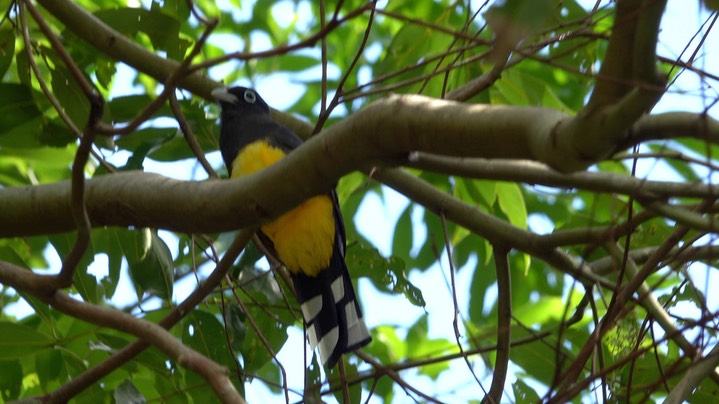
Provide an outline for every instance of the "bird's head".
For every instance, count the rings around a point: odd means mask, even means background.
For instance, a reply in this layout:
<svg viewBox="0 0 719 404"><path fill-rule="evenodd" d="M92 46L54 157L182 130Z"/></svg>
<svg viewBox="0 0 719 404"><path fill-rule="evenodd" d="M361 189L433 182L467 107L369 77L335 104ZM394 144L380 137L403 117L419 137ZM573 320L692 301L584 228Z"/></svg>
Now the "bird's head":
<svg viewBox="0 0 719 404"><path fill-rule="evenodd" d="M232 111L244 113L256 113L269 114L269 107L266 102L262 99L256 91L252 89L243 87L234 87L228 88L224 87L220 87L213 90L211 94L220 104L224 112L228 112Z"/></svg>

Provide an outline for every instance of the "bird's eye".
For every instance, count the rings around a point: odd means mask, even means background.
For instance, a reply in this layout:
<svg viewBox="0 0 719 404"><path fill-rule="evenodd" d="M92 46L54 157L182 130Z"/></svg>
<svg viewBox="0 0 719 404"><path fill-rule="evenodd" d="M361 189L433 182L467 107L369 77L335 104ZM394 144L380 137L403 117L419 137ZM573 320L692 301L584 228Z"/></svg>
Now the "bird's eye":
<svg viewBox="0 0 719 404"><path fill-rule="evenodd" d="M257 99L255 92L251 90L248 90L244 92L244 100L249 103L254 104L256 101L256 97Z"/></svg>

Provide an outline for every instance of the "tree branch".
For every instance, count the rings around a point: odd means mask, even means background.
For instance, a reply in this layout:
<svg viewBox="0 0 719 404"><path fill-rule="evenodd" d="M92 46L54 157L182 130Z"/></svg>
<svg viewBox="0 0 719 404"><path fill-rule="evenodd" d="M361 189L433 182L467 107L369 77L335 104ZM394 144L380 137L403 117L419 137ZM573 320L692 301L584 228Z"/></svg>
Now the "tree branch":
<svg viewBox="0 0 719 404"><path fill-rule="evenodd" d="M510 359L511 335L512 304L511 293L511 273L509 263L509 249L502 245L497 244L493 244L495 254L496 270L498 287L497 308L497 347L495 365L492 381L489 393L482 401L482 403L501 403L505 383Z"/></svg>
<svg viewBox="0 0 719 404"><path fill-rule="evenodd" d="M541 163L530 161L519 161L495 159L454 158L425 153L417 153L412 155L407 166L446 174L479 179L518 182L562 188L574 188L592 191L623 194L639 198L658 198L683 197L704 198L719 195L719 186L712 184L660 181L652 181L609 172L579 172L568 174L562 174Z"/></svg>
<svg viewBox="0 0 719 404"><path fill-rule="evenodd" d="M214 290L222 281L231 268L233 264L255 232L254 228L240 230L214 270L203 283L182 302L175 307L170 313L157 324L167 330L176 324L188 314ZM54 391L43 397L43 401L53 403L64 403L124 364L150 346L149 342L143 339L139 339L128 345L94 367L89 369L78 375Z"/></svg>
<svg viewBox="0 0 719 404"><path fill-rule="evenodd" d="M598 160L605 158L618 150L618 146L626 141L630 128L643 114L648 113L664 93L665 79L659 78L656 72L656 47L659 25L666 1L662 0L618 0L615 19L606 54L599 75L603 79L599 79L587 105L580 111L574 119L561 122L553 135L555 142L560 145L561 153L556 155L558 162L550 165L563 171L574 171L584 169Z"/></svg>
<svg viewBox="0 0 719 404"><path fill-rule="evenodd" d="M531 150L526 146L532 133L564 114L537 108L512 108L457 104L419 96L398 96L381 100L309 140L295 152L271 167L257 174L226 182L211 181L199 183L175 181L161 176L143 173L118 174L88 180L86 198L90 219L95 226L108 225L151 227L188 232L212 232L236 229L274 218L310 197L327 191L344 175L354 170L366 168L376 163L391 165L404 161L411 150L432 151L443 154L485 157L532 157ZM9 188L0 190L0 221L5 224L0 231L0 237L42 234L70 231L68 182L32 187ZM282 187L269 186L278 183L287 184ZM446 133L442 138L435 133Z"/></svg>
<svg viewBox="0 0 719 404"><path fill-rule="evenodd" d="M184 345L165 329L154 323L136 318L129 314L119 311L76 300L59 291L49 295L42 289L36 289L35 279L40 276L25 269L12 264L0 261L0 282L15 289L30 293L34 295L60 312L94 324L119 330L134 335L156 346L177 363L203 376L209 383L214 391L224 403L238 403L243 401L228 377L227 369L202 355L196 351Z"/></svg>
<svg viewBox="0 0 719 404"><path fill-rule="evenodd" d="M466 105L418 96L396 96L380 100L307 141L303 146L278 163L260 173L226 182L210 181L197 183L177 181L157 175L137 172L116 174L87 180L86 200L88 213L94 226L112 225L162 228L176 231L205 233L230 230L257 224L278 216L310 197L327 191L345 174L377 164L390 165L405 162L411 151L424 151L453 156L532 159L538 157L530 145L536 137L548 136L552 122L563 119L564 113L538 108L491 107L480 105ZM69 231L73 229L72 214L68 205L70 187L68 181L47 185L0 189L0 237L23 236ZM287 184L281 188L270 185L279 183Z"/></svg>
<svg viewBox="0 0 719 404"><path fill-rule="evenodd" d="M664 404L676 404L685 402L689 396L700 384L707 376L716 372L716 367L719 366L719 344L716 344L708 354L702 358L694 362L693 366L687 371L679 382L672 390L666 398Z"/></svg>
<svg viewBox="0 0 719 404"><path fill-rule="evenodd" d="M685 112L670 112L661 114L649 115L644 116L638 120L625 141L619 145L620 149L626 149L634 145L645 141L654 140L661 140L676 139L681 137L697 139L715 144L719 144L719 121L706 114L700 114Z"/></svg>

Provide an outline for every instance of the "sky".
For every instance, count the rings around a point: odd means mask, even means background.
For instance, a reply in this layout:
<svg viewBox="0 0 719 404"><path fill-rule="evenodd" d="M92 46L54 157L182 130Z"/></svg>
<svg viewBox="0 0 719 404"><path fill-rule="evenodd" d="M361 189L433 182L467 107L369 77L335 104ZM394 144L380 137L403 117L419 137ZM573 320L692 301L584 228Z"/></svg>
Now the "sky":
<svg viewBox="0 0 719 404"><path fill-rule="evenodd" d="M423 291L427 306L423 309L411 305L404 299L386 295L376 290L369 281L361 280L357 286L362 301L365 318L370 328L382 324L394 324L404 330L423 315L428 314L430 337L454 340L452 325L453 312L452 297L448 284L447 262L445 256L440 264L425 272L413 271L409 279ZM394 224L409 202L403 196L385 187L381 197L371 192L365 199L355 220L358 230L375 244L385 256L390 254ZM688 43L697 44L699 38L691 39L708 14L699 12L698 1L683 1L673 0L668 2L660 36L659 55L675 59ZM450 371L446 372L435 382L420 376L406 378L421 390L440 399L458 402L483 396L482 391L472 382L464 361L453 361ZM679 77L673 91L664 96L655 109L655 113L676 110L703 111L705 100L716 98L716 88L705 89L706 98L701 92L702 86L695 74L684 74ZM302 86L293 82L293 78L285 75L276 75L257 79L257 90L270 105L281 110L290 106L301 96ZM292 328L285 348L278 355L287 371L290 386L302 390L304 366L299 351L306 346L300 329ZM191 179L191 172L199 172L192 161L168 164L146 161L145 170L181 179ZM469 299L469 286L477 258L473 258L465 267L457 270L456 278L458 302L462 311L466 312ZM714 72L719 71L719 47L705 47L701 51L696 65ZM260 383L254 382L246 388L248 402L264 402L278 398ZM135 294L125 270L120 286L113 303L125 306ZM279 24L288 23L294 12L292 2L284 1L277 4L273 9ZM663 180L670 179L673 173L665 168L657 170L652 162L645 160L639 168L640 175L651 173ZM219 81L229 70L239 68L237 63L228 63L209 70L209 75ZM188 279L176 288L175 301L179 301L195 287L194 279ZM552 230L540 217L530 217L530 228L543 234ZM98 276L106 274L107 259L98 255L90 270ZM228 42L228 37L213 36L210 41L230 49L239 48L240 43ZM475 369L486 389L492 379L482 366ZM257 35L252 43L256 51L269 46L269 41ZM414 245L420 245L426 236L419 225L415 225ZM705 269L695 268L696 278L710 284L719 280L705 277ZM49 249L47 255L53 268L60 268L60 258ZM109 158L111 162L122 165L127 158L127 154L117 153ZM177 244L170 233L161 232L175 255ZM208 158L215 168L221 165L219 153L211 153ZM13 308L19 316L29 312L27 305L18 304ZM131 82L132 71L125 66L119 74L126 75L124 82ZM513 366L508 381L509 387L520 370ZM143 91L139 89L117 90L114 96ZM416 224L421 223L421 211L416 209L412 216ZM719 43L716 29L706 43ZM401 402L406 398L401 390L397 390L397 400ZM717 298L710 294L712 307L718 307ZM497 297L489 293L485 298L488 303ZM311 71L304 74L319 76L319 71ZM717 106L709 112L717 118ZM173 121L155 123L176 126ZM250 81L227 84L248 85ZM584 1L585 4L593 5L594 1ZM300 9L300 16L308 11ZM218 1L221 8L225 1ZM205 274L212 268L204 268Z"/></svg>

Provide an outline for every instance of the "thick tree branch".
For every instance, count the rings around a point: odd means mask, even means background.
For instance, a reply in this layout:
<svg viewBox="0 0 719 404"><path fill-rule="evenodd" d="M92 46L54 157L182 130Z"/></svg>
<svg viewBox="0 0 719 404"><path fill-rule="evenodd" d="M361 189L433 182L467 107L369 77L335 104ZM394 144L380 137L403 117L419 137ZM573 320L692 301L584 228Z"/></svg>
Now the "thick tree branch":
<svg viewBox="0 0 719 404"><path fill-rule="evenodd" d="M657 84L656 63L656 47L660 20L666 4L666 0L618 0L616 6L616 15L607 47L607 51L602 63L599 74L599 79L587 105L586 110L592 112L614 103L628 95L634 87L644 84L651 86Z"/></svg>
<svg viewBox="0 0 719 404"><path fill-rule="evenodd" d="M665 0L619 0L617 4L617 11L606 54L600 72L600 77L587 105L580 111L574 119L561 122L554 134L560 153L555 154L556 162L549 162L553 167L565 172L584 169L595 162L607 157L618 150L618 146L626 140L630 129L644 113L648 113L664 93L665 79L659 78L656 69L656 57L655 53L660 19L666 4Z"/></svg>
<svg viewBox="0 0 719 404"><path fill-rule="evenodd" d="M117 174L87 181L87 207L92 222L95 226L106 225L153 227L188 232L215 232L240 228L273 218L311 196L329 190L344 174L379 163L390 165L405 161L410 151L433 151L441 154L480 157L512 157L533 158L528 139L538 130L546 132L553 121L564 116L561 112L533 108L516 108L458 104L419 96L396 96L381 100L307 141L301 148L267 170L229 183L213 181L194 183L176 181L156 175L139 173ZM71 230L68 207L68 182L48 185L0 190L0 221L6 225L0 230L0 237L44 234ZM282 187L269 186L278 183L286 184Z"/></svg>
<svg viewBox="0 0 719 404"><path fill-rule="evenodd" d="M277 216L310 197L330 189L345 174L380 164L386 166L408 161L412 151L422 151L451 156L533 159L537 157L530 144L537 136L548 135L552 123L564 117L563 113L539 108L492 107L460 104L419 96L396 96L380 100L307 141L304 145L274 166L254 175L230 181L182 182L157 175L137 172L108 175L88 180L86 194L87 211L94 226L112 225L162 228L185 232L213 232L230 230L257 224ZM71 231L74 227L70 205L70 182L56 184L0 189L0 237L24 236ZM683 195L696 192L715 192L712 186L686 185L686 191L664 184L674 192ZM614 192L622 183L627 191L640 184L629 179L608 187ZM563 177L557 173L544 175L545 179L558 181ZM591 174L583 174L578 177L567 177L567 183L572 183L572 178L585 178Z"/></svg>

